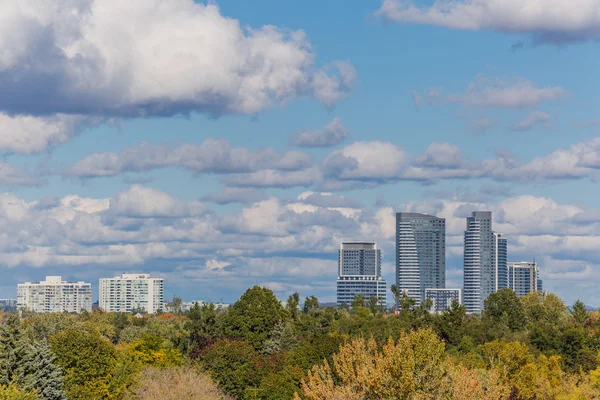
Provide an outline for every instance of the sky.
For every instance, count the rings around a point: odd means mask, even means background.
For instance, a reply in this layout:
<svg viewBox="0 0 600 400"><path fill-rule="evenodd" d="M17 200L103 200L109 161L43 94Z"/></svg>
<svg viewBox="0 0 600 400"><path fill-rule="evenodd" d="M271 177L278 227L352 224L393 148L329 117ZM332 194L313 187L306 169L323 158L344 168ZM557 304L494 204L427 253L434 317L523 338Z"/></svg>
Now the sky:
<svg viewBox="0 0 600 400"><path fill-rule="evenodd" d="M334 301L338 249L341 241L375 241L383 251L383 272L390 286L394 278L395 211L423 212L447 218L447 287L461 287L464 218L476 209L493 211L493 229L508 238L509 261L537 260L545 288L570 304L579 298L590 306L600 306L600 186L600 78L600 3L596 0L555 1L550 8L545 0L396 0L283 2L274 0L197 2L190 0L23 0L0 3L0 268L0 298L15 298L17 282L41 280L47 275L92 282L126 272L146 272L165 279L165 298L233 302L252 285L267 285L281 300L297 290L302 297L315 295L322 301Z"/></svg>

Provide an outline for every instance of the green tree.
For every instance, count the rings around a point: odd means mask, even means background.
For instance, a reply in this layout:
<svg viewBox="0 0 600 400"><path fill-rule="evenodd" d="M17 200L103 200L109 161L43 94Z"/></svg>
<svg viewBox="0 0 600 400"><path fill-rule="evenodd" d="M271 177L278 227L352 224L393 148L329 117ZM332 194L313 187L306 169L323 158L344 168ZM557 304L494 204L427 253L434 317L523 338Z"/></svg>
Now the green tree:
<svg viewBox="0 0 600 400"><path fill-rule="evenodd" d="M183 305L183 301L181 297L179 297L175 296L171 302L166 304L166 311L175 315L182 315L184 314Z"/></svg>
<svg viewBox="0 0 600 400"><path fill-rule="evenodd" d="M16 384L12 383L7 385L0 385L0 400L37 400L37 394L34 392L28 392L20 389Z"/></svg>
<svg viewBox="0 0 600 400"><path fill-rule="evenodd" d="M15 380L23 390L30 392L37 392L38 399L49 400L62 400L66 399L63 389L62 369L55 364L55 358L46 342L30 344L25 350L22 357L19 361L15 373Z"/></svg>
<svg viewBox="0 0 600 400"><path fill-rule="evenodd" d="M203 366L207 369L211 376L225 392L233 396L238 399L248 399L248 388L254 388L258 387L265 371L264 366L261 362L261 358L252 345L245 341L224 339L221 339L203 350L199 356Z"/></svg>
<svg viewBox="0 0 600 400"><path fill-rule="evenodd" d="M368 307L370 312L374 315L375 315L378 313L379 309L379 300L377 297L373 296L369 298L368 303Z"/></svg>
<svg viewBox="0 0 600 400"><path fill-rule="evenodd" d="M197 302L194 305L187 314L188 318L185 324L185 328L188 333L188 350L194 359L197 355L198 351L211 343L217 336L217 314L214 304L204 304L201 308Z"/></svg>
<svg viewBox="0 0 600 400"><path fill-rule="evenodd" d="M311 297L306 297L304 304L303 311L305 313L309 313L314 310L318 310L320 306L319 303L318 299L314 296L309 296Z"/></svg>
<svg viewBox="0 0 600 400"><path fill-rule="evenodd" d="M0 328L0 385L8 385L14 381L16 369L22 357L24 349L23 343L20 339L21 331L21 324L18 315L15 313L9 316L4 326Z"/></svg>
<svg viewBox="0 0 600 400"><path fill-rule="evenodd" d="M526 323L525 314L522 303L513 290L508 288L505 288L489 295L484 304L483 318L492 325L506 324L511 331L518 331L523 329Z"/></svg>
<svg viewBox="0 0 600 400"><path fill-rule="evenodd" d="M589 319L589 314L586 307L584 303L579 300L577 300L573 305L571 311L570 310L571 315L577 324L582 325L584 325Z"/></svg>
<svg viewBox="0 0 600 400"><path fill-rule="evenodd" d="M398 304L400 295L400 291L397 286L396 284L392 284L391 287L391 291L393 295L394 301L394 305L395 309L394 310L396 314L398 311Z"/></svg>
<svg viewBox="0 0 600 400"><path fill-rule="evenodd" d="M356 295L352 301L351 306L351 307L353 311L357 311L362 308L365 308L366 300L365 302L365 297L362 295Z"/></svg>
<svg viewBox="0 0 600 400"><path fill-rule="evenodd" d="M250 343L258 350L262 349L265 342L273 329L278 322L287 320L288 316L286 312L271 290L257 286L247 290L237 302L229 309L225 320L226 334L246 340Z"/></svg>
<svg viewBox="0 0 600 400"><path fill-rule="evenodd" d="M288 297L286 308L288 312L293 320L297 320L299 313L299 305L300 297L298 292L294 293Z"/></svg>
<svg viewBox="0 0 600 400"><path fill-rule="evenodd" d="M270 335L270 337L265 343L264 348L264 352L270 354L290 350L297 345L297 341L293 331L292 325L288 322L285 323L281 321L276 324L276 325Z"/></svg>
<svg viewBox="0 0 600 400"><path fill-rule="evenodd" d="M65 391L70 400L81 399L106 399L116 397L125 391L128 386L132 384L134 373L137 367L125 353L119 353L111 342L101 337L97 332L84 332L73 330L66 330L51 337L50 342L51 349L56 356L56 362L63 370L64 376L63 380Z"/></svg>

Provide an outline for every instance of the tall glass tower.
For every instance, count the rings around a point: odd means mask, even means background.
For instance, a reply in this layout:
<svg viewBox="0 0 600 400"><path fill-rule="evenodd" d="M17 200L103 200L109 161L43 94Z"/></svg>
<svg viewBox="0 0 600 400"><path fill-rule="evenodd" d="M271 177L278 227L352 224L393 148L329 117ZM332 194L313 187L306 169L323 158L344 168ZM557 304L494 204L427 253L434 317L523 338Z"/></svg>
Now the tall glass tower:
<svg viewBox="0 0 600 400"><path fill-rule="evenodd" d="M425 214L400 212L396 214L396 282L398 289L404 292L419 303L425 298L425 289L445 288L445 219Z"/></svg>
<svg viewBox="0 0 600 400"><path fill-rule="evenodd" d="M492 231L492 213L487 211L476 211L466 220L466 230L464 236L464 303L468 312L478 313L483 310L485 300L490 294L508 286L507 251L507 241L499 234Z"/></svg>

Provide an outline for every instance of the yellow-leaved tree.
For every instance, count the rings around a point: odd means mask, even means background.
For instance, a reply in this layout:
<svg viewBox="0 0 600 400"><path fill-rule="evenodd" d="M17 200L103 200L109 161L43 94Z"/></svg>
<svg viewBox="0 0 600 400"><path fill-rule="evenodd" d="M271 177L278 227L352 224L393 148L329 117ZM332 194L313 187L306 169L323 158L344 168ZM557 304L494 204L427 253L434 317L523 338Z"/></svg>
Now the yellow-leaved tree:
<svg viewBox="0 0 600 400"><path fill-rule="evenodd" d="M499 371L470 371L461 366L455 366L446 356L444 344L430 328L402 334L397 343L390 339L380 350L373 339L358 338L345 343L337 354L333 356L333 367L325 361L323 365L315 366L302 383L302 395L295 395L296 399L317 400L394 399L467 399L472 400L495 399L499 400L509 395L508 386L499 382Z"/></svg>

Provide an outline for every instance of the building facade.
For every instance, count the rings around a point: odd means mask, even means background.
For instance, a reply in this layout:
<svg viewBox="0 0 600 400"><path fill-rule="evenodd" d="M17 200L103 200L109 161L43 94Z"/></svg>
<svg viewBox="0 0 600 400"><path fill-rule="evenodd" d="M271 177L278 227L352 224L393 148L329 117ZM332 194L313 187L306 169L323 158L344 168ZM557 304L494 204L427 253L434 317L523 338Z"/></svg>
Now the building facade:
<svg viewBox="0 0 600 400"><path fill-rule="evenodd" d="M386 281L381 276L381 250L377 248L376 243L355 242L341 243L338 255L337 306L350 305L356 296L361 295L367 300L372 297L376 297L380 305L385 306L387 293Z"/></svg>
<svg viewBox="0 0 600 400"><path fill-rule="evenodd" d="M155 313L163 308L164 300L164 280L161 278L151 278L149 274L122 274L121 276L110 278L104 278L100 279L99 295L99 308L109 312L125 312L140 311L150 313Z"/></svg>
<svg viewBox="0 0 600 400"><path fill-rule="evenodd" d="M80 282L71 282L63 281L60 276L47 276L45 281L35 282L27 282L22 284L18 284L17 291L17 308L21 310L25 310L37 313L67 312L72 313L79 313L83 310L92 311L92 288L90 283Z"/></svg>
<svg viewBox="0 0 600 400"><path fill-rule="evenodd" d="M519 296L524 296L532 292L537 291L542 292L542 283L539 277L539 266L534 262L508 262L509 287Z"/></svg>
<svg viewBox="0 0 600 400"><path fill-rule="evenodd" d="M419 304L425 297L425 290L429 288L445 288L445 219L424 214L400 212L396 214L396 284L399 290L405 293Z"/></svg>
<svg viewBox="0 0 600 400"><path fill-rule="evenodd" d="M475 211L466 220L466 230L464 236L464 283L463 287L464 295L463 300L468 312L478 313L483 310L485 300L490 294L508 286L507 249L506 239L492 230L492 213L487 211Z"/></svg>
<svg viewBox="0 0 600 400"><path fill-rule="evenodd" d="M452 302L456 301L460 304L462 304L462 289L446 289L426 288L425 291L425 299L428 299L432 301L432 305L431 312L442 312L451 306Z"/></svg>

